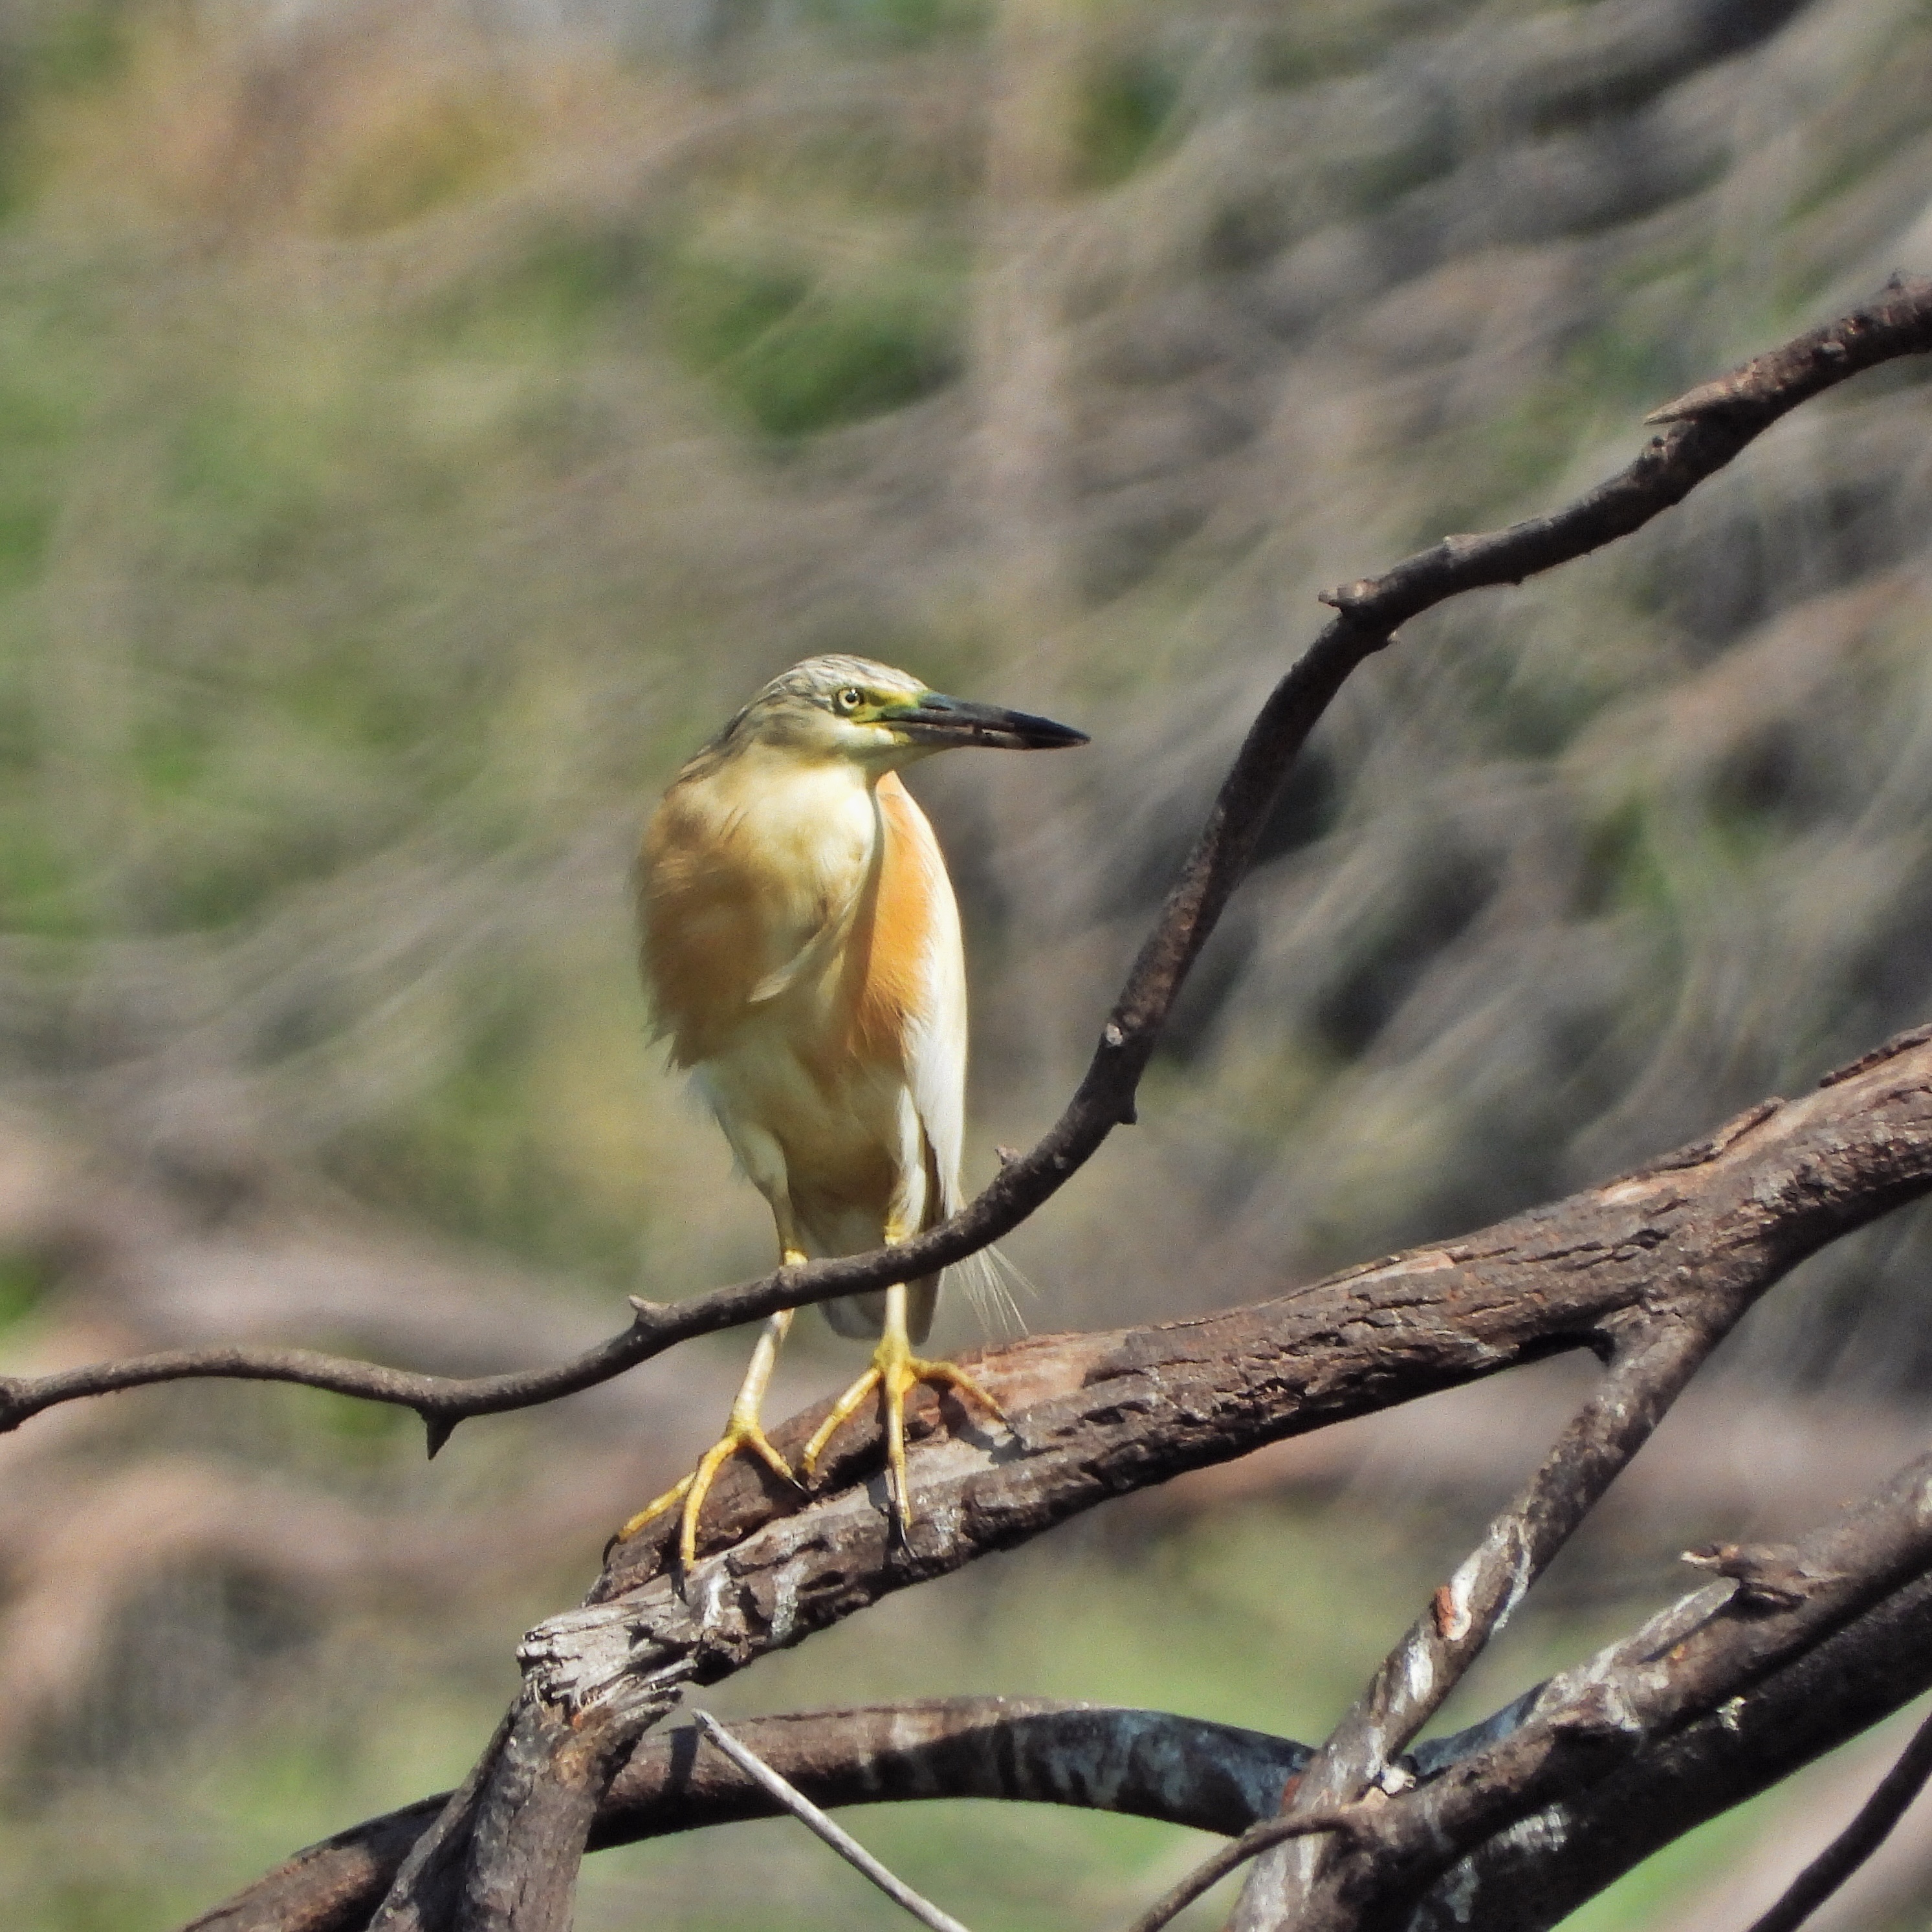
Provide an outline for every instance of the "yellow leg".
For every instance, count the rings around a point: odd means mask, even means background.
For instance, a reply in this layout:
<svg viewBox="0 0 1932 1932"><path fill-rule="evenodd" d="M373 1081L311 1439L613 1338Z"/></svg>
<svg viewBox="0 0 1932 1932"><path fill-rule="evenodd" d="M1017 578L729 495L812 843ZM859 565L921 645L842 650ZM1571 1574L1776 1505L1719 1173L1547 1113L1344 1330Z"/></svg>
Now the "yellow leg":
<svg viewBox="0 0 1932 1932"><path fill-rule="evenodd" d="M720 1468L734 1455L746 1450L756 1455L788 1483L798 1481L789 1465L766 1437L760 1419L762 1402L778 1352L791 1324L794 1311L784 1309L771 1316L760 1336L720 1439L703 1456L693 1473L653 1500L622 1527L616 1540L624 1540L682 1501L679 1550L681 1564L688 1571L695 1562L697 1532L701 1507ZM802 1254L788 1252L786 1265L805 1259Z"/></svg>
<svg viewBox="0 0 1932 1932"><path fill-rule="evenodd" d="M1007 1420L997 1402L965 1372L950 1363L917 1358L912 1354L907 1327L907 1289L903 1283L887 1289L885 1324L871 1367L844 1393L803 1450L801 1466L808 1480L832 1436L877 1389L881 1396L886 1433L888 1497L895 1533L904 1540L912 1519L904 1446L904 1406L906 1396L921 1381L938 1384L977 1402L1004 1425Z"/></svg>

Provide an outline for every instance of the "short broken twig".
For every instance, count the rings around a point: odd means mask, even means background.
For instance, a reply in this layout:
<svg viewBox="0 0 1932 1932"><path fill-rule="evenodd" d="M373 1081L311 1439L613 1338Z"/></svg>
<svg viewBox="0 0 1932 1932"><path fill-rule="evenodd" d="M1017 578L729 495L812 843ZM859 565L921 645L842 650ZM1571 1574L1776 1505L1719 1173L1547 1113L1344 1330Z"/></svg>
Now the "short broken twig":
<svg viewBox="0 0 1932 1932"><path fill-rule="evenodd" d="M818 1808L736 1738L709 1713L694 1708L693 1720L704 1736L817 1836L931 1932L968 1932L968 1929L904 1883Z"/></svg>

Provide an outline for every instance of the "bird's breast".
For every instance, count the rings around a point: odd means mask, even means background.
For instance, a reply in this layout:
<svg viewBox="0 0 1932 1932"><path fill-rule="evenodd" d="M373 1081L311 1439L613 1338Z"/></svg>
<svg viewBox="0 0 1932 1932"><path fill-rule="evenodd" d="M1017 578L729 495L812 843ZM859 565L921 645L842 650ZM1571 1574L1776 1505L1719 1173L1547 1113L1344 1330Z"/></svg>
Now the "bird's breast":
<svg viewBox="0 0 1932 1932"><path fill-rule="evenodd" d="M815 766L765 758L743 760L668 794L648 830L638 875L644 963L658 1019L680 1064L693 1067L732 1052L787 1058L830 1090L845 1084L863 1070L900 1064L908 1019L917 1013L928 969L936 894L950 895L928 827L893 776L870 786L850 766Z"/></svg>

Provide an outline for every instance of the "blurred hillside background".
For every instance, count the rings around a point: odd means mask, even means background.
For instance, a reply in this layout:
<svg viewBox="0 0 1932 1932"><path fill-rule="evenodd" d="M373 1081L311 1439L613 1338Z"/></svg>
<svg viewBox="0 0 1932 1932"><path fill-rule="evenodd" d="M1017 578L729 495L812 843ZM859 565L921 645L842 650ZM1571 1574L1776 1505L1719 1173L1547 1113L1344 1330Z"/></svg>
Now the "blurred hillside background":
<svg viewBox="0 0 1932 1932"><path fill-rule="evenodd" d="M268 1336L462 1371L550 1360L619 1324L626 1292L676 1298L767 1265L769 1216L648 1044L628 927L628 854L650 796L760 681L812 651L854 649L1090 730L1077 757L939 760L917 773L964 902L976 1016L972 1177L1052 1118L1252 706L1324 616L1314 595L1436 539L1552 505L1628 458L1646 409L1932 259L1932 6L1881 0L6 0L0 15L0 1366L18 1372L166 1344ZM1687 1139L1932 1012L1932 404L1918 365L1870 376L1780 427L1682 510L1606 556L1420 622L1358 676L1312 747L1125 1132L1010 1247L1040 1287L1033 1328L1114 1325L1263 1295L1337 1264L1478 1225ZM0 1888L34 1932L159 1932L303 1843L460 1776L512 1688L514 1637L588 1586L604 1535L710 1438L746 1348L728 1336L549 1412L468 1424L431 1466L413 1420L291 1389L179 1386L43 1416L0 1448ZM996 1689L1160 1705L1304 1736L1320 1732L1558 1425L1578 1372L1560 1364L1190 1481L903 1599L727 1687L724 1710ZM1684 1586L1684 1541L1800 1527L1916 1447L1932 1371L1928 1222L1908 1214L1814 1263L1770 1298L1448 1717L1461 1721ZM1129 1822L961 1805L861 1817L868 1840L982 1932L1120 1922L1198 1856L1198 1840ZM886 1927L892 1910L790 1826L601 1855L587 1868L583 1927ZM1743 1925L1876 1777L1869 1743L1632 1877L1589 1926ZM1835 1924L1919 1925L1932 1893L1932 1827L1910 1827ZM842 1382L853 1358L802 1323L777 1412Z"/></svg>

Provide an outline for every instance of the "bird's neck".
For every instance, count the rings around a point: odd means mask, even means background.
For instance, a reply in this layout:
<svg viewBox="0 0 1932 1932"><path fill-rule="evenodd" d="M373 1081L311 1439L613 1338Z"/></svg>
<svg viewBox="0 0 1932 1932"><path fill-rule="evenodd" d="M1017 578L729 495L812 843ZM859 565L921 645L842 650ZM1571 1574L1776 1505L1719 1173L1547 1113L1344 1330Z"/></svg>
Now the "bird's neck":
<svg viewBox="0 0 1932 1932"><path fill-rule="evenodd" d="M784 748L757 746L718 775L735 802L754 811L775 810L788 814L809 808L814 800L819 809L836 812L841 803L867 802L881 786L897 788L896 768L890 761L862 762L845 756L820 756Z"/></svg>

